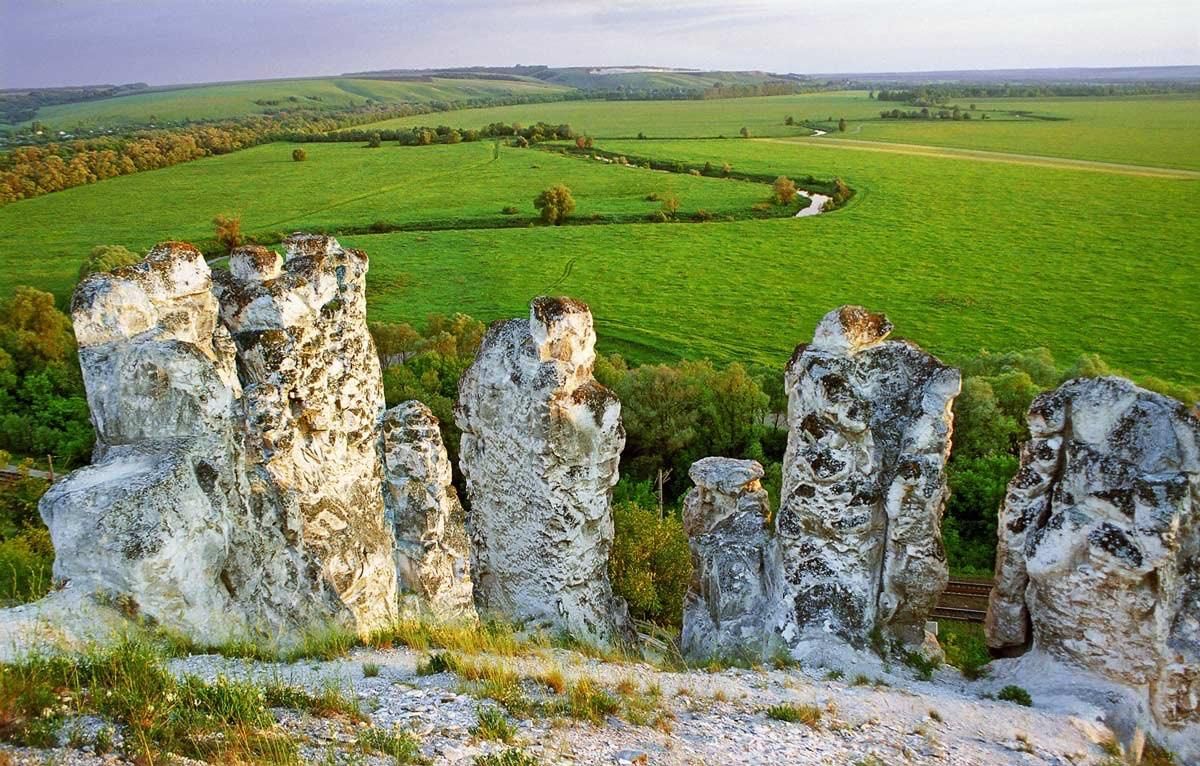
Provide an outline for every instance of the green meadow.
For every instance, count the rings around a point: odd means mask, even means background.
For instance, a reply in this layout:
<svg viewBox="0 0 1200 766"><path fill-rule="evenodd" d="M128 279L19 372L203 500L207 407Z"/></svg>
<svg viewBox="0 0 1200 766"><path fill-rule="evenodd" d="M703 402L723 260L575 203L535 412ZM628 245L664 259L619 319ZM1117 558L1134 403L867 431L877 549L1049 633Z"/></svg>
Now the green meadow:
<svg viewBox="0 0 1200 766"><path fill-rule="evenodd" d="M371 255L370 297L372 318L420 322L430 312L464 312L485 320L522 314L530 297L549 292L587 299L596 313L601 348L642 361L686 357L782 364L796 343L807 339L820 315L842 303L858 303L889 313L902 333L951 361L979 352L1049 347L1063 364L1092 351L1132 375L1200 383L1200 346L1192 339L1200 278L1200 179L1150 176L1117 167L1083 169L958 156L919 156L882 150L885 146L813 139L598 139L597 147L629 155L720 166L755 174L844 178L857 194L845 209L815 217L748 219L769 191L763 184L658 172L509 147L483 142L448 146L364 148L352 143L306 145L308 161L291 161L292 144L274 144L0 206L0 293L21 282L52 290L65 301L81 258L95 244L123 244L141 250L162 239L210 240L214 214L241 214L244 231L264 236L305 228L331 230ZM638 125L711 133L751 120L735 101L746 102L783 132L782 115L806 116L802 103L878 105L856 93L707 102L562 103L438 114L445 122L478 126L503 110L590 130L628 135ZM532 199L543 187L562 182L572 189L578 204L574 226L534 226ZM648 195L677 194L683 218L701 209L742 220L701 223L637 223L660 208ZM1043 123L995 121L947 126L1038 130ZM1119 105L1101 104L1095 130L1107 136ZM1102 156L1103 141L1080 141L1077 156ZM1200 152L1179 141L1180 166L1193 167ZM418 230L367 234L375 224ZM1175 99L1169 109L1191 108L1187 99Z"/></svg>
<svg viewBox="0 0 1200 766"><path fill-rule="evenodd" d="M600 138L636 137L640 132L651 138L738 136L742 127L748 128L754 136L806 136L812 131L798 125L784 125L785 118L791 115L796 122L878 117L879 105L865 92L847 92L707 100L651 101L575 101L479 108L427 115L417 115L374 123L368 127L391 129L444 124L456 128L479 128L492 122L531 124L540 120L553 124L569 123L576 131Z"/></svg>
<svg viewBox="0 0 1200 766"><path fill-rule="evenodd" d="M373 150L351 143L307 144L305 162L292 161L293 144L273 144L110 180L0 206L0 295L19 282L68 295L83 256L97 244L118 244L141 250L168 239L199 241L212 237L212 218L219 214L241 216L244 234L282 234L301 229L359 229L381 224L386 227L465 228L531 225L537 213L532 200L545 187L562 182L572 190L577 205L573 220L586 221L595 216L620 220L641 219L660 209L662 203L645 198L673 194L681 201L678 215L686 217L701 209L723 216L746 215L770 194L768 185L645 170L544 152L478 142L451 146L403 147L388 145ZM511 205L518 213L505 215L502 210Z"/></svg>
<svg viewBox="0 0 1200 766"><path fill-rule="evenodd" d="M369 100L385 104L406 102L423 103L529 95L552 95L569 89L536 81L432 78L428 81L396 81L354 78L315 78L309 79L257 81L194 86L140 93L99 100L44 107L38 111L37 120L55 128L109 127L122 125L235 118L287 109L337 109L363 105Z"/></svg>
<svg viewBox="0 0 1200 766"><path fill-rule="evenodd" d="M883 120L878 116L882 110L915 108L902 103L871 100L866 90L841 92L705 101L658 101L622 102L578 101L483 108L394 119L371 125L382 130L443 124L458 128L478 128L493 122L530 124L539 120L555 124L568 123L577 131L605 139L635 137L641 132L650 138L737 137L744 126L756 137L807 136L812 132L804 127L784 125L786 116L830 130L830 135L816 140L845 139L898 142L1156 166L1200 169L1200 95L1109 98L1001 99L955 99L966 110L972 102L978 107L972 120ZM844 117L848 123L846 133L836 133L837 121ZM1030 112L1037 117L1016 117L1014 111Z"/></svg>
<svg viewBox="0 0 1200 766"><path fill-rule="evenodd" d="M995 115L997 119L961 121L925 120L878 120L849 123L846 138L1032 154L1155 166L1200 169L1200 97L1193 95L1108 98L1002 99L976 99L977 114ZM998 119L1009 111L1024 111L1057 119ZM969 106L968 100L961 100L963 108Z"/></svg>

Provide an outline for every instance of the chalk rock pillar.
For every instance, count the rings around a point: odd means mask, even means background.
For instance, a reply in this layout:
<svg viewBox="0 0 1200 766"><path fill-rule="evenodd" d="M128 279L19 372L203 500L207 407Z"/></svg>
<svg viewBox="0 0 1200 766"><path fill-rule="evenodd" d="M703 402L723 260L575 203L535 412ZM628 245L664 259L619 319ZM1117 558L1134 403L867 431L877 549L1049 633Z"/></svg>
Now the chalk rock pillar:
<svg viewBox="0 0 1200 766"><path fill-rule="evenodd" d="M471 505L466 524L471 539L476 603L481 609L503 613L516 620L545 624L607 642L626 632L626 608L612 593L606 565L612 542L611 489L618 479L618 460L625 438L618 399L592 377L595 335L588 306L572 299L544 297L533 300L529 318L494 323L489 329L477 357L460 382L456 421L463 433L459 455Z"/></svg>
<svg viewBox="0 0 1200 766"><path fill-rule="evenodd" d="M758 662L768 653L770 627L775 608L779 562L766 525L770 510L767 494L759 482L765 471L756 461L711 457L695 462L688 473L695 485L686 498L682 517L692 551L693 577L684 603L682 646L685 656L699 660L714 657L743 658Z"/></svg>
<svg viewBox="0 0 1200 766"><path fill-rule="evenodd" d="M384 503L387 520L394 534L397 580L402 594L415 594L420 608L441 619L473 618L475 614L470 568L470 551L464 524L464 511L452 482L452 469L439 428L439 421L425 405L417 401L408 401L389 409L384 416L382 428L382 449L384 469Z"/></svg>
<svg viewBox="0 0 1200 766"><path fill-rule="evenodd" d="M886 317L852 305L827 313L816 329L812 343L799 345L785 372L789 430L777 527L783 562L787 611L780 628L785 642L830 635L864 647L875 630L910 647L918 647L925 638L923 627L949 577L939 528L947 493L945 469L952 428L951 404L960 390L960 374L910 342L886 340L893 327Z"/></svg>
<svg viewBox="0 0 1200 766"><path fill-rule="evenodd" d="M216 643L241 634L246 625L246 612L221 581L246 488L240 465L240 386L235 373L234 348L227 331L220 325L208 266L199 251L183 243L159 244L139 264L87 277L76 289L71 310L96 441L93 463L52 484L38 505L55 547L54 575L78 594L112 598L202 642Z"/></svg>
<svg viewBox="0 0 1200 766"><path fill-rule="evenodd" d="M327 620L331 614L362 633L382 625L394 616L397 593L391 532L384 525L381 463L378 452L380 422L384 408L381 370L366 322L365 279L369 262L362 251L343 249L333 237L298 234L285 239L285 259L261 247L240 248L232 254L229 272L218 272L216 283L222 318L237 347L246 418L245 433L252 519L276 535L264 545L248 538L235 548L241 585L263 608L265 620L274 625Z"/></svg>
<svg viewBox="0 0 1200 766"><path fill-rule="evenodd" d="M1150 712L1157 724L1169 728L1200 724L1200 419L1180 402L1140 388L1121 378L1074 379L1034 400L1027 416L1032 439L1023 446L1019 471L1010 484L1001 513L996 578L985 625L989 646L996 650L1038 649L1122 684L1147 689Z"/></svg>

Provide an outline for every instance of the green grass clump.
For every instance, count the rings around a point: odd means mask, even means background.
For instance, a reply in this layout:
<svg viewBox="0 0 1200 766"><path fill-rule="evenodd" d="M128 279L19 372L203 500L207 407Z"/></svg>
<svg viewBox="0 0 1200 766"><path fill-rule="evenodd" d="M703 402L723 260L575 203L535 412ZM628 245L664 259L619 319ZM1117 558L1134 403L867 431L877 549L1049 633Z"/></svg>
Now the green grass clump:
<svg viewBox="0 0 1200 766"><path fill-rule="evenodd" d="M1032 699L1028 691L1019 686L1013 685L1007 685L1001 689L997 695L997 699L1012 702L1024 706L1029 707L1033 704Z"/></svg>
<svg viewBox="0 0 1200 766"><path fill-rule="evenodd" d="M926 681L931 680L935 671L939 668L941 663L931 658L927 658L919 653L910 651L904 653L903 657L904 663L914 670L919 678Z"/></svg>
<svg viewBox="0 0 1200 766"><path fill-rule="evenodd" d="M40 747L52 746L56 732L67 716L98 715L124 727L126 744L133 759L151 762L173 755L210 761L291 764L298 762L297 746L277 730L262 688L252 683L231 680L222 676L209 683L194 677L177 679L166 670L164 657L155 645L145 641L127 639L110 648L76 656L32 657L0 666L0 740Z"/></svg>
<svg viewBox="0 0 1200 766"><path fill-rule="evenodd" d="M493 740L509 744L515 737L517 733L516 727L510 723L502 710L490 707L480 707L477 712L477 724L470 730L471 734L479 738Z"/></svg>
<svg viewBox="0 0 1200 766"><path fill-rule="evenodd" d="M362 673L365 678L371 678L378 677L381 671L381 666L377 663L367 662L362 664Z"/></svg>
<svg viewBox="0 0 1200 766"><path fill-rule="evenodd" d="M976 680L987 675L987 665L991 660L986 643L982 625L974 623L951 621L940 621L938 639L945 653L946 663L957 668L970 680Z"/></svg>
<svg viewBox="0 0 1200 766"><path fill-rule="evenodd" d="M870 677L864 674L857 674L852 681L851 686L866 686L871 684L871 680Z"/></svg>
<svg viewBox="0 0 1200 766"><path fill-rule="evenodd" d="M395 728L389 731L375 727L367 727L359 732L356 742L358 749L364 753L375 753L389 756L397 766L406 766L410 764L420 764L428 762L422 757L419 741L413 733Z"/></svg>
<svg viewBox="0 0 1200 766"><path fill-rule="evenodd" d="M769 719L791 723L802 723L812 728L817 728L820 724L822 713L821 709L814 705L798 705L790 703L781 703L767 708L765 714Z"/></svg>
<svg viewBox="0 0 1200 766"><path fill-rule="evenodd" d="M474 766L540 766L540 762L535 757L520 749L510 748L501 752L475 756L472 762Z"/></svg>
<svg viewBox="0 0 1200 766"><path fill-rule="evenodd" d="M604 723L608 717L618 715L622 708L621 702L615 695L589 678L581 678L570 684L565 695L550 707L556 713L575 719L599 725Z"/></svg>
<svg viewBox="0 0 1200 766"><path fill-rule="evenodd" d="M838 680L842 680L844 677L844 671L837 669L832 669L825 674L825 679L831 681Z"/></svg>

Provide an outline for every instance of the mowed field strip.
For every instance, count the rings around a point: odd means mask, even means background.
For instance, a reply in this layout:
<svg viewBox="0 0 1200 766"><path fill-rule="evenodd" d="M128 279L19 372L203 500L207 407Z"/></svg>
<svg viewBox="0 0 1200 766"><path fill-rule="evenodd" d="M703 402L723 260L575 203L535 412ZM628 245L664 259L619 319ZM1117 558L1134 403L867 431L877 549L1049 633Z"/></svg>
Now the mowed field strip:
<svg viewBox="0 0 1200 766"><path fill-rule="evenodd" d="M933 147L924 145L850 139L827 136L809 136L811 137L751 139L757 142L772 143L792 143L803 142L807 145L828 148L851 147L858 150L928 157L940 157L1000 163L1064 168L1139 176L1174 178L1200 179L1200 171L1183 169L1065 158L1038 155L943 147Z"/></svg>

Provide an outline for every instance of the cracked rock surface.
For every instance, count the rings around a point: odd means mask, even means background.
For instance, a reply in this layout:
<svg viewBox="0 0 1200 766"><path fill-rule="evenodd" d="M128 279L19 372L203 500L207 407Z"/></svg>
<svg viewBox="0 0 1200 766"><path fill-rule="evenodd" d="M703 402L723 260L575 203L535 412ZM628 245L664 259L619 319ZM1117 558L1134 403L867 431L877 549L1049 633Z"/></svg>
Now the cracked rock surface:
<svg viewBox="0 0 1200 766"><path fill-rule="evenodd" d="M945 467L949 455L953 401L960 391L960 374L910 342L886 340L893 327L886 317L855 306L844 306L827 314L818 325L812 343L798 346L786 370L789 434L784 463L782 494L775 528L783 562L786 611L778 630L789 645L826 637L864 647L876 630L913 648L925 640L923 627L947 581L948 571L939 528L947 495Z"/></svg>
<svg viewBox="0 0 1200 766"><path fill-rule="evenodd" d="M542 298L532 301L529 318L498 322L490 326L475 360L460 381L456 420L462 432L460 462L470 501L467 529L472 541L472 568L477 606L518 620L550 625L607 642L626 633L626 607L613 596L606 566L614 532L610 503L612 488L618 480L618 460L625 441L618 399L592 377L595 337L591 313L586 305L569 298Z"/></svg>
<svg viewBox="0 0 1200 766"><path fill-rule="evenodd" d="M1010 653L1033 649L1144 692L1150 722L1166 732L1189 730L1200 758L1200 419L1180 402L1140 388L1121 378L1075 379L1035 399L1027 415L1032 439L1023 446L1019 471L1010 484L1001 513L995 587L990 600L986 626L990 647Z"/></svg>

